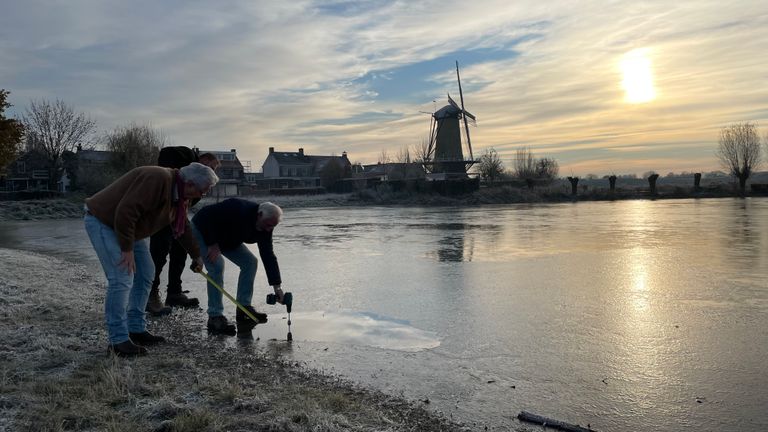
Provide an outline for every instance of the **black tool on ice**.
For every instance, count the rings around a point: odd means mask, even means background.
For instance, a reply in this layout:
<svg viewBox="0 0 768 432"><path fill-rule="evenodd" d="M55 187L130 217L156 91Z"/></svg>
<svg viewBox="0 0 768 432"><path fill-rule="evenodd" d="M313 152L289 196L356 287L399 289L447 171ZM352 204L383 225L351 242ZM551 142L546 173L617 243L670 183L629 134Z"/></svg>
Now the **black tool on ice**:
<svg viewBox="0 0 768 432"><path fill-rule="evenodd" d="M288 329L287 340L292 342L291 324L291 320L290 316L292 304L292 292L286 292L283 296L283 303L286 307L288 315ZM277 299L275 294L267 294L266 301L267 304L273 305L277 303Z"/></svg>

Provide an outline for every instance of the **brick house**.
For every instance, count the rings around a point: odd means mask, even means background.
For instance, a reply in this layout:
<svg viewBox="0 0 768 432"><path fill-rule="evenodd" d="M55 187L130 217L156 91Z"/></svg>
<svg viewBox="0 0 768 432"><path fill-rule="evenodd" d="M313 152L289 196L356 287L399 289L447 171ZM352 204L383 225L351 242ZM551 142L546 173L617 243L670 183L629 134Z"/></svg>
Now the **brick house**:
<svg viewBox="0 0 768 432"><path fill-rule="evenodd" d="M7 167L7 177L4 178L3 185L4 190L10 192L19 191L48 190L50 177L49 166L47 158L41 153L35 150L22 152L19 157Z"/></svg>
<svg viewBox="0 0 768 432"><path fill-rule="evenodd" d="M341 156L330 156L306 155L303 148L299 148L297 152L281 152L275 151L274 147L269 147L269 153L262 166L263 181L269 183L271 188L311 188L321 186L321 171L331 162L337 163L346 178L351 174L352 166L345 151Z"/></svg>
<svg viewBox="0 0 768 432"><path fill-rule="evenodd" d="M221 164L216 172L220 180L214 188L209 192L209 196L222 197L236 196L240 194L240 187L246 180L245 172L249 164L247 161L245 166L237 156L235 148L229 151L207 150L198 150L200 154L207 153L211 153L215 155Z"/></svg>

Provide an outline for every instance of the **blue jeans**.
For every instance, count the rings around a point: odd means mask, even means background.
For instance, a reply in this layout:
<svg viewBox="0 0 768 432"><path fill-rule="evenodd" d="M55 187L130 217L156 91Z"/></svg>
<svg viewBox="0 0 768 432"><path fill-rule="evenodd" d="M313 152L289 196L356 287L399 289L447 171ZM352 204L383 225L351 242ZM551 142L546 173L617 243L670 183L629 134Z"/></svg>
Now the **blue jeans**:
<svg viewBox="0 0 768 432"><path fill-rule="evenodd" d="M214 263L207 259L208 249L201 234L195 226L191 224L192 230L199 244L204 263L210 277L224 290L223 279L225 265L224 256L240 268L236 299L242 306L251 306L254 281L258 266L258 260L243 243L231 250L222 251L220 255ZM222 300L223 296L221 292L209 282L207 284L208 306L207 312L210 317L223 316L224 309Z"/></svg>
<svg viewBox="0 0 768 432"><path fill-rule="evenodd" d="M154 265L150 255L148 238L135 241L133 249L136 268L136 272L132 273L125 269L117 266L121 256L121 250L115 232L109 227L90 214L86 214L84 219L85 229L100 261L108 282L105 304L105 317L110 345L118 344L129 340L129 332L138 333L146 331L145 309L154 274Z"/></svg>

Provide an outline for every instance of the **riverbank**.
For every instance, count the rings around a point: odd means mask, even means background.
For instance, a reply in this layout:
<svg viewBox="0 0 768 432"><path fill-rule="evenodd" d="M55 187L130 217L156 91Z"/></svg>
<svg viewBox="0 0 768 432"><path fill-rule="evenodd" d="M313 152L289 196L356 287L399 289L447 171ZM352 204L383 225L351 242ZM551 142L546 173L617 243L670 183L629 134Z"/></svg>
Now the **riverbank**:
<svg viewBox="0 0 768 432"><path fill-rule="evenodd" d="M574 196L570 193L570 189L560 185L530 189L509 186L493 187L484 187L471 194L449 196L402 191L393 191L384 187L378 190L368 189L358 192L342 194L296 195L274 195L244 196L243 198L261 202L270 200L285 209L296 208L358 206L468 206L529 203L546 203L646 199L726 198L736 196L732 188L727 185L712 186L696 191L691 187L661 186L655 195L642 188L620 188L613 192L604 188L593 188L585 190ZM64 199L30 200L18 201L0 201L0 220L37 220L81 217L85 196L72 195ZM194 213L197 209L225 198L206 197L197 205L190 210Z"/></svg>
<svg viewBox="0 0 768 432"><path fill-rule="evenodd" d="M231 340L207 336L201 323L205 322L202 311L176 311L172 315L150 320L148 329L169 338L168 343L153 348L148 356L135 359L123 359L106 355L106 335L103 323L104 282L79 265L42 255L0 248L0 367L0 430L29 431L56 430L165 431L245 430L276 431L330 431L344 429L362 431L459 431L468 429L428 410L424 402L409 401L358 386L338 377L319 373L283 359L281 352L291 349L286 341Z"/></svg>

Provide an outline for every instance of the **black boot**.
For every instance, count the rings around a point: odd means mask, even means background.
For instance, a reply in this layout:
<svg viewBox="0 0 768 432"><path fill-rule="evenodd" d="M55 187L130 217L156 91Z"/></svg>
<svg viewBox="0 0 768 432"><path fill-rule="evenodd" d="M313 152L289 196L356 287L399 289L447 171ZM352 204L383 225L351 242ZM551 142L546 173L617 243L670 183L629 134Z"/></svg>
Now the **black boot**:
<svg viewBox="0 0 768 432"><path fill-rule="evenodd" d="M147 346L154 345L160 343L165 342L165 338L161 336L153 335L147 331L139 333L129 333L130 340L137 345L143 346Z"/></svg>
<svg viewBox="0 0 768 432"><path fill-rule="evenodd" d="M148 351L145 347L138 345L134 344L130 339L126 341L118 344L110 345L107 352L120 357L134 357L146 355Z"/></svg>
<svg viewBox="0 0 768 432"><path fill-rule="evenodd" d="M232 336L236 335L236 330L235 325L229 323L224 316L213 316L208 319L207 327L208 331L214 334L220 334Z"/></svg>
<svg viewBox="0 0 768 432"><path fill-rule="evenodd" d="M191 298L186 296L183 292L173 293L169 292L166 297L165 305L173 307L190 308L197 308L199 305L199 300L196 298Z"/></svg>
<svg viewBox="0 0 768 432"><path fill-rule="evenodd" d="M266 314L262 313L256 311L252 306L249 305L244 307L258 320L255 321L249 316L239 308L237 308L236 313L236 321L238 329L238 332L243 331L248 331L254 328L257 324L264 323L268 321Z"/></svg>

